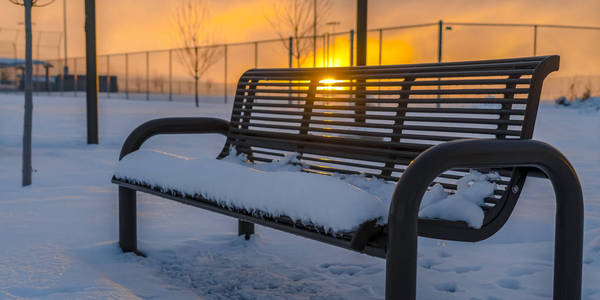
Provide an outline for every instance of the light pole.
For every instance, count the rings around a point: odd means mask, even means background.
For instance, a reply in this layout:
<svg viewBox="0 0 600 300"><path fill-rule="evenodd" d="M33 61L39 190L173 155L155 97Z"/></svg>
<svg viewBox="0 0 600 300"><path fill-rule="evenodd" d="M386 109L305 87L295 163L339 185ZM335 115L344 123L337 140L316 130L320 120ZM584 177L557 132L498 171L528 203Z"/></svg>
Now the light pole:
<svg viewBox="0 0 600 300"><path fill-rule="evenodd" d="M86 59L86 100L87 122L87 144L99 144L98 129L98 87L96 61L96 41L95 6L95 0L85 0L85 7Z"/></svg>
<svg viewBox="0 0 600 300"><path fill-rule="evenodd" d="M357 36L356 61L356 65L361 66L366 65L367 45L367 8L368 4L367 0L357 0L357 9L356 30Z"/></svg>

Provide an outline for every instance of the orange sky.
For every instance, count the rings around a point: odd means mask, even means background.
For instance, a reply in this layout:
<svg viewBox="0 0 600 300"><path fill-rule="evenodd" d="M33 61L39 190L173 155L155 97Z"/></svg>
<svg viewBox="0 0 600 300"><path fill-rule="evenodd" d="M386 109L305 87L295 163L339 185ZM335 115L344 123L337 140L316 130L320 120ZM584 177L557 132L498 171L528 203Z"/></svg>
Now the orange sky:
<svg viewBox="0 0 600 300"><path fill-rule="evenodd" d="M439 19L461 21L546 23L600 25L600 0L532 0L524 1L478 0L435 0L409 1L387 0L370 0L369 5L369 28L416 23L431 22ZM180 1L156 0L97 0L98 52L103 53L166 48L177 46L171 35L174 28L170 18ZM214 26L219 33L220 42L230 42L269 38L275 36L263 16L273 14L273 0L209 0ZM69 32L69 50L74 55L83 55L83 10L83 0L67 0ZM36 29L62 31L62 0L58 0L49 7L34 9L33 19ZM331 19L341 21L340 30L347 30L353 27L355 15L355 0L333 0ZM7 1L0 1L0 27L15 28L23 19L22 9L11 4Z"/></svg>
<svg viewBox="0 0 600 300"><path fill-rule="evenodd" d="M441 19L458 22L489 22L574 24L600 26L600 0L594 0L432 0L410 1L388 0L370 0L369 4L368 27L372 28L431 22ZM96 0L98 54L171 48L179 46L174 36L175 28L171 18L180 1L155 0ZM518 29L468 28L455 26L452 30L444 33L444 60L453 60L532 55L532 33L530 28ZM273 5L276 0L207 0L210 6L214 31L218 43L245 41L277 37L264 17L274 14ZM561 54L563 58L562 74L600 74L600 56L596 54L600 46L600 31L564 31L552 29L540 31L539 54ZM432 61L436 58L437 28L417 30L385 32L383 63L398 63ZM83 0L67 0L68 23L69 57L84 55ZM53 5L43 8L35 8L33 13L34 29L62 31L62 0L58 0ZM338 31L345 31L354 27L355 17L355 0L332 0L333 8L328 19L339 21ZM0 1L0 27L15 28L23 19L23 10L5 1ZM377 63L378 40L376 34L369 34L369 64ZM346 60L348 46L341 42L337 45L336 52L341 52L335 60ZM250 50L230 51L232 57L246 55ZM239 68L252 67L249 63Z"/></svg>

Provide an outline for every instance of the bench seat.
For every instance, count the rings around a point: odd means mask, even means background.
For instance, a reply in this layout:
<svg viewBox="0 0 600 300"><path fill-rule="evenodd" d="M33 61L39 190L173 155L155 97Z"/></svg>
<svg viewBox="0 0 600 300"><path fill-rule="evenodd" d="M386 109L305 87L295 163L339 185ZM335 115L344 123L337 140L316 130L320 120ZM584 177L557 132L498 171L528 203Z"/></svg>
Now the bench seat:
<svg viewBox="0 0 600 300"><path fill-rule="evenodd" d="M307 225L315 225L333 233L340 233L354 231L362 224L369 221L387 219L388 206L380 198L344 181L334 177L295 171L266 172L223 160L203 158L189 158L163 152L150 150L139 150L128 155L120 161L114 178L134 184L139 184L174 194L181 194L189 197L200 196L226 208L241 209L253 215L275 217L286 216L297 222Z"/></svg>

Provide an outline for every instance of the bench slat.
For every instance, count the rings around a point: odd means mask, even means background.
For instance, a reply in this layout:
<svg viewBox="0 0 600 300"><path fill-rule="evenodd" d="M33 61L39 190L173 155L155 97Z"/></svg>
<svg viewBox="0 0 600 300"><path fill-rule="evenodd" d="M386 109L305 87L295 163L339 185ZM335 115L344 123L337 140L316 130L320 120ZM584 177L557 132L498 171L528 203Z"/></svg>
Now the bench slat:
<svg viewBox="0 0 600 300"><path fill-rule="evenodd" d="M371 87L394 86L435 86L439 85L443 86L448 85L505 85L510 83L519 84L525 84L529 85L532 79L526 78L524 79L475 79L453 80L424 80L407 82L403 81L385 81L347 82L319 83L319 87L347 87L360 86ZM304 83L292 82L283 82L259 81L255 86L294 87L308 87L309 82ZM247 86L247 83L239 82L238 88Z"/></svg>
<svg viewBox="0 0 600 300"><path fill-rule="evenodd" d="M512 89L494 88L490 88L486 89L451 89L429 90L409 90L405 91L401 90L378 90L374 89L362 90L352 90L346 89L342 90L326 89L317 90L317 93L327 95L327 94L338 95L344 94L353 95L400 95L404 94L415 95L461 95L484 94L503 94L507 93L520 94L527 94L530 90L527 88L516 88ZM252 91L256 93L261 93L261 95L257 95L254 97L259 97L263 94L281 94L290 93L290 90L282 89L244 89L237 89L237 92L245 92ZM295 93L305 93L309 90L300 90L296 89L291 91Z"/></svg>
<svg viewBox="0 0 600 300"><path fill-rule="evenodd" d="M354 103L358 101L366 103L412 103L416 104L425 103L483 103L500 104L504 103L523 104L527 104L527 99L511 98L421 98L401 99L379 98L366 98L362 99L352 98L324 97L314 97L313 100L317 102L341 102ZM305 96L295 96L299 93L290 92L293 96L287 95L247 95L239 98L247 99L266 100L289 101L306 101L307 97ZM243 103L234 103L234 105L240 105ZM302 94L307 94L303 92Z"/></svg>

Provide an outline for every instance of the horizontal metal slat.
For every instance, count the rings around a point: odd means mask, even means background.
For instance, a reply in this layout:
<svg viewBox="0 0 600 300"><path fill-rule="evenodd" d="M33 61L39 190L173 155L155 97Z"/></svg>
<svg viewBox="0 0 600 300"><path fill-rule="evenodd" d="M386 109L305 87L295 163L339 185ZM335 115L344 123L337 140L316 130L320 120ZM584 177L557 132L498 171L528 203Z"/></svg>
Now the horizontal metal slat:
<svg viewBox="0 0 600 300"><path fill-rule="evenodd" d="M417 107L384 107L364 106L359 109L366 111L391 112L411 112L434 113L469 114L479 114L496 115L500 114L513 115L524 115L526 110L514 109L500 109L478 108L451 108ZM244 103L243 106L248 107L258 106L267 107L278 107L303 109L307 108L315 110L330 110L355 111L358 107L346 105L315 105L295 104L273 103ZM323 114L320 116L330 116L339 115L343 118L355 118L354 114L325 113L313 112L305 112L266 110L239 108L241 104L237 104L234 108L234 112L244 112L282 114L296 114L318 116L318 114ZM360 117L376 119L393 120L394 116L376 115L367 115Z"/></svg>
<svg viewBox="0 0 600 300"><path fill-rule="evenodd" d="M374 72L370 74L336 74L332 72L321 74L319 77L317 73L310 73L288 72L258 74L244 74L240 80L310 80L318 76L319 78L332 77L342 80L375 79L415 78L434 78L457 77L471 77L521 75L529 75L533 74L534 69L500 69L496 70L468 71L427 72L417 73L391 71L387 72Z"/></svg>
<svg viewBox="0 0 600 300"><path fill-rule="evenodd" d="M397 142L389 142L336 137L329 137L307 134L309 135L286 133L278 132L262 131L238 128L230 128L230 132L235 132L239 139L256 138L267 138L273 141L303 145L325 147L330 147L344 151L370 152L377 153L381 155L389 155L403 157L409 157L413 158L420 153L419 151L395 150L389 149L392 148L404 149L405 144Z"/></svg>
<svg viewBox="0 0 600 300"><path fill-rule="evenodd" d="M312 127L308 127L308 132L312 131L330 133L335 133L368 137L400 137L400 134L394 134L391 132L388 133L384 132L369 132L352 130ZM255 126L253 127L269 128L291 130L295 130L299 131L303 127L299 126L276 125L268 124L260 124L250 123L236 122L232 122L232 125L247 125L250 127ZM427 144L406 143L400 142L381 142L391 145L395 145L405 147L412 150L424 150L432 146Z"/></svg>
<svg viewBox="0 0 600 300"><path fill-rule="evenodd" d="M453 123L460 124L488 124L492 125L503 124L517 126L523 125L523 120L507 119L477 118L444 117L414 116L398 116L393 119L398 120L417 122ZM308 120L285 118L270 118L277 121L284 121L294 123L301 122L301 121L310 123L314 120ZM379 128L402 129L401 125L394 125L390 124ZM257 120L266 119L258 116L249 116L248 120ZM354 127L360 127L350 122L346 122L343 126ZM332 121L322 123L314 123L316 124L337 125ZM249 123L241 125L252 125L257 123Z"/></svg>
<svg viewBox="0 0 600 300"><path fill-rule="evenodd" d="M415 104L430 103L463 103L467 104L471 103L482 104L527 104L527 99L503 98L425 98L399 99L379 98L360 98L362 99L350 98L324 97L312 97L311 100L318 102L331 102L354 103L358 101L366 103L411 103ZM282 101L306 101L308 97L288 96L279 96L251 95L241 96L236 97L240 100L244 99ZM241 101L233 104L237 106L245 104Z"/></svg>
<svg viewBox="0 0 600 300"><path fill-rule="evenodd" d="M413 73L436 72L486 70L524 69L535 68L539 63L536 61L517 61L515 62L501 62L479 63L451 64L434 64L428 65L424 64L404 65L373 66L369 68L307 68L293 69L293 72L300 73L306 73L310 74L320 72L329 71L326 75L338 73L344 74L369 73L375 73L386 74L389 72L409 72ZM278 69L255 69L247 71L246 74L257 74L276 75L289 73L291 69L282 68Z"/></svg>
<svg viewBox="0 0 600 300"><path fill-rule="evenodd" d="M495 94L525 94L529 93L529 88L489 88L487 89L445 89L423 90L387 90L365 89L345 89L341 90L331 89L317 89L316 93L320 94L351 95L456 95ZM236 91L241 93L248 92L259 94L269 94L302 93L306 94L309 90L297 90L293 89L289 90L283 89L237 89Z"/></svg>

